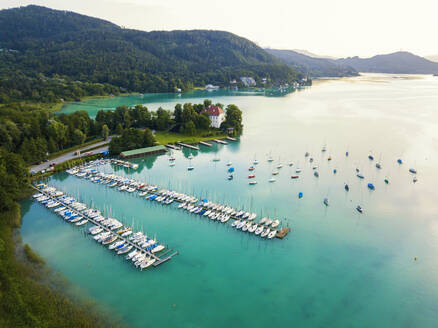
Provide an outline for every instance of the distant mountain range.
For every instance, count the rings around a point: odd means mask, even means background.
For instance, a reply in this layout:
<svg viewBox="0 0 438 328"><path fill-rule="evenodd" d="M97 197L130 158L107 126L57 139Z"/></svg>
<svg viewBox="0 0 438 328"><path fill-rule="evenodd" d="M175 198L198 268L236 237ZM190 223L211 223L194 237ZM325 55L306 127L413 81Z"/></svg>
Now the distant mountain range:
<svg viewBox="0 0 438 328"><path fill-rule="evenodd" d="M438 62L438 55L432 55L430 56L426 56L425 58L429 60L434 62Z"/></svg>
<svg viewBox="0 0 438 328"><path fill-rule="evenodd" d="M285 63L299 71L305 74L307 74L313 77L332 77L355 76L359 73L351 66L339 63L330 59L324 58L317 58L292 50L264 49L270 54L280 59ZM312 53L306 52L310 55Z"/></svg>
<svg viewBox="0 0 438 328"><path fill-rule="evenodd" d="M438 63L408 52L400 52L382 55L378 55L368 58L351 57L334 60L331 61L338 64L350 66L360 72L390 73L399 74L438 74Z"/></svg>

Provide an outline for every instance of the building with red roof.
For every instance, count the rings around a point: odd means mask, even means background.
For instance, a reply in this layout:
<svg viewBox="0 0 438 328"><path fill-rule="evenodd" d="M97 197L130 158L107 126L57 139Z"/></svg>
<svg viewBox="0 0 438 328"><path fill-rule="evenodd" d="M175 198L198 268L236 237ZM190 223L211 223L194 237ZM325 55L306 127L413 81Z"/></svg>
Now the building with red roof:
<svg viewBox="0 0 438 328"><path fill-rule="evenodd" d="M202 111L201 110L201 114L206 113L207 113L208 117L210 118L211 122L210 126L216 128L220 128L221 124L225 121L225 113L223 109L218 106L212 105L210 105Z"/></svg>

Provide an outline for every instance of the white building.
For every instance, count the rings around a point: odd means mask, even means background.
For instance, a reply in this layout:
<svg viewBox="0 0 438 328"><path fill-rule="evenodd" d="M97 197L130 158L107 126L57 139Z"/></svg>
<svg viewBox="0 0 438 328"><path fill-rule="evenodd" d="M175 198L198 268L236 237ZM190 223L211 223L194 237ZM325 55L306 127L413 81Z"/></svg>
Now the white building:
<svg viewBox="0 0 438 328"><path fill-rule="evenodd" d="M211 121L210 127L219 128L220 128L221 124L225 121L225 113L223 109L219 107L214 105L210 105L205 109L201 112L201 114L206 113Z"/></svg>

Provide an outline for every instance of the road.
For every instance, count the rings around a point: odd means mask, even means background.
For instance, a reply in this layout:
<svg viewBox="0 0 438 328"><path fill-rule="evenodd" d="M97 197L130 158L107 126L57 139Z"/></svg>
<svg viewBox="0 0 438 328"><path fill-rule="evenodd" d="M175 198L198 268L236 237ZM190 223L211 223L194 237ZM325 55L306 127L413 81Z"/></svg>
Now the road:
<svg viewBox="0 0 438 328"><path fill-rule="evenodd" d="M96 143L77 150L73 150L48 161L41 164L35 165L30 167L30 171L39 172L48 168L51 163L55 163L58 164L62 163L71 159L76 159L84 156L84 153L90 149L96 147L103 146L92 150L93 154L96 154L108 150L108 145L112 137L110 136L107 140ZM82 152L80 156L74 155L78 151Z"/></svg>

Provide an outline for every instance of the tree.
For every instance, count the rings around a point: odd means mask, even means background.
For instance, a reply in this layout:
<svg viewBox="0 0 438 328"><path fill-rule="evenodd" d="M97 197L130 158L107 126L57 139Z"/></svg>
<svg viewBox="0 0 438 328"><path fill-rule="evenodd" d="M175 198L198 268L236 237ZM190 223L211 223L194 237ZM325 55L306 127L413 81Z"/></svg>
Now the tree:
<svg viewBox="0 0 438 328"><path fill-rule="evenodd" d="M178 103L175 107L173 115L176 123L179 124L182 122L182 108L181 104Z"/></svg>
<svg viewBox="0 0 438 328"><path fill-rule="evenodd" d="M213 102L209 99L205 99L203 103L205 108L211 105L212 103Z"/></svg>
<svg viewBox="0 0 438 328"><path fill-rule="evenodd" d="M154 146L156 142L156 141L153 135L151 130L147 128L146 128L143 133L143 147L147 147Z"/></svg>
<svg viewBox="0 0 438 328"><path fill-rule="evenodd" d="M123 132L123 128L121 123L119 123L116 125L115 132L116 134L121 135Z"/></svg>
<svg viewBox="0 0 438 328"><path fill-rule="evenodd" d="M80 130L79 129L75 129L72 136L72 141L74 145L84 144L86 137L84 133Z"/></svg>
<svg viewBox="0 0 438 328"><path fill-rule="evenodd" d="M194 123L192 122L194 121L190 121L186 123L183 126L182 130L184 134L192 136L196 133L196 128Z"/></svg>
<svg viewBox="0 0 438 328"><path fill-rule="evenodd" d="M196 122L196 127L199 129L204 130L208 130L210 126L211 122L210 118L205 114L200 114L202 115L198 115Z"/></svg>
<svg viewBox="0 0 438 328"><path fill-rule="evenodd" d="M106 139L107 141L107 139L109 135L109 129L107 125L105 123L102 127L102 129L101 134L105 141Z"/></svg>
<svg viewBox="0 0 438 328"><path fill-rule="evenodd" d="M238 135L238 134L242 133L243 128L242 121L242 111L235 105L228 105L226 109L226 117L225 121L221 124L221 128L225 129L229 128L233 128L234 132L234 135Z"/></svg>

